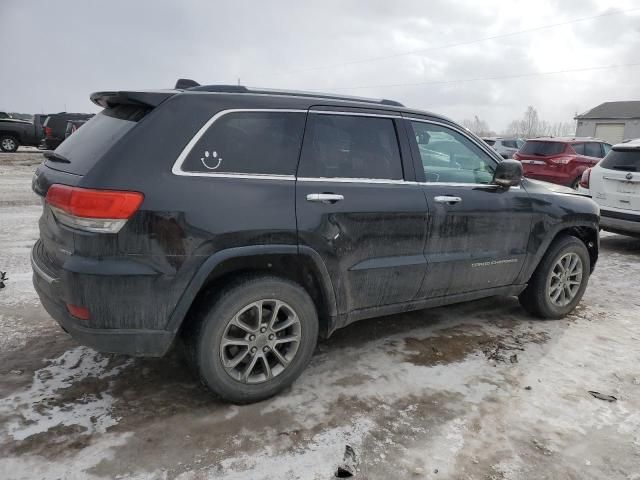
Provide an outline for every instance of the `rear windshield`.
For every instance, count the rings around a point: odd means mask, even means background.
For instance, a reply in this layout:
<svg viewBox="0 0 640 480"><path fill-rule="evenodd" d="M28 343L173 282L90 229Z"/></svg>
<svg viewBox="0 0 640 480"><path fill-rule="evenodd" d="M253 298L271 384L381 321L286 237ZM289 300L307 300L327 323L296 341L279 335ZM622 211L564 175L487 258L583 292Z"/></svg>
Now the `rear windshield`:
<svg viewBox="0 0 640 480"><path fill-rule="evenodd" d="M495 140L489 139L483 139L483 140L487 145L492 146L495 144Z"/></svg>
<svg viewBox="0 0 640 480"><path fill-rule="evenodd" d="M612 150L600 163L601 167L606 169L637 172L640 171L640 150L627 151L621 150Z"/></svg>
<svg viewBox="0 0 640 480"><path fill-rule="evenodd" d="M56 155L69 161L68 163L60 160L47 160L48 165L56 169L84 176L106 152L131 129L150 110L145 107L126 105L119 105L104 110L89 120L63 142L55 151Z"/></svg>
<svg viewBox="0 0 640 480"><path fill-rule="evenodd" d="M519 153L527 155L547 156L556 155L562 153L565 149L565 144L560 142L534 141L526 141Z"/></svg>

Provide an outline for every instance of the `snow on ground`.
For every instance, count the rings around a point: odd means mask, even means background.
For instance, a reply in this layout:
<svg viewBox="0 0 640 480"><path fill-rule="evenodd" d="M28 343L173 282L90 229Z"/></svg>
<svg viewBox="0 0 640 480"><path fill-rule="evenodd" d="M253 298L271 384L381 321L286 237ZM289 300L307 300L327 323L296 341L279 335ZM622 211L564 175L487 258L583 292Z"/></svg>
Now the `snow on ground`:
<svg viewBox="0 0 640 480"><path fill-rule="evenodd" d="M332 479L348 444L356 452L356 478L491 479L569 478L592 479L640 479L640 301L636 292L640 275L640 241L614 235L603 235L601 258L581 306L562 321L539 321L526 316L513 298L497 298L355 323L320 344L308 370L288 391L268 401L241 407L222 403L201 387L176 354L160 359L135 359L98 353L77 344L62 332L40 307L30 281L29 250L37 236L38 200L29 191L30 178L40 156L27 153L0 157L0 269L8 272L7 288L0 290L0 470L2 478L38 478L235 479ZM618 401L610 403L591 397L589 389L616 396Z"/></svg>

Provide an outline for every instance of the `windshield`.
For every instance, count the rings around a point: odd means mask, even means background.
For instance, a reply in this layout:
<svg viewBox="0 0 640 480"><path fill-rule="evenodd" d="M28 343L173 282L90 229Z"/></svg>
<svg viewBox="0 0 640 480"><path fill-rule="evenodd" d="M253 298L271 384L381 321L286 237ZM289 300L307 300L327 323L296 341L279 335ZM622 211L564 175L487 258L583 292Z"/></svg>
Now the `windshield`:
<svg viewBox="0 0 640 480"><path fill-rule="evenodd" d="M640 150L612 150L602 161L600 165L603 168L614 170L629 171L635 172L640 171Z"/></svg>
<svg viewBox="0 0 640 480"><path fill-rule="evenodd" d="M56 155L69 161L66 163L56 163L52 168L84 176L110 148L135 126L137 121L145 115L148 109L140 107L127 105L120 105L115 107L104 110L89 120L79 129L65 140L55 151Z"/></svg>
<svg viewBox="0 0 640 480"><path fill-rule="evenodd" d="M565 144L560 142L536 141L526 141L526 142L520 151L520 153L527 155L548 156L555 155L559 154L563 152L565 148Z"/></svg>

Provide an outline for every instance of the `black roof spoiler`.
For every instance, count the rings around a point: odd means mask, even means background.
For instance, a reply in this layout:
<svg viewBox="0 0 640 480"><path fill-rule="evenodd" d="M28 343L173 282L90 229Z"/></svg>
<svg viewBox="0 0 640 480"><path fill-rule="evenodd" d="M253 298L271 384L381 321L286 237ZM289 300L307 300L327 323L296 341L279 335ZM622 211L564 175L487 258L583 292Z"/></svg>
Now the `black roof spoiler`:
<svg viewBox="0 0 640 480"><path fill-rule="evenodd" d="M90 98L93 103L101 107L106 108L112 107L116 105L137 105L142 106L155 107L170 97L178 93L174 90L159 90L155 91L108 91L91 93Z"/></svg>

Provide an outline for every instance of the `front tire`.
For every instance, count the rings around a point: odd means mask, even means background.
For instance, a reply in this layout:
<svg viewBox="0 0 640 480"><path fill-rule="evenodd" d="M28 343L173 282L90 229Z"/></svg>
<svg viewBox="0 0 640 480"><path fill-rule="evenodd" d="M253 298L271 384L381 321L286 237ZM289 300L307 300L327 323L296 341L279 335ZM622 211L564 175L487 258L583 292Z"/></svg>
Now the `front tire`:
<svg viewBox="0 0 640 480"><path fill-rule="evenodd" d="M520 303L528 312L535 316L547 319L558 319L564 317L573 310L580 301L586 289L590 272L590 259L589 254L583 242L574 236L564 235L553 241L531 278L527 287L519 296Z"/></svg>
<svg viewBox="0 0 640 480"><path fill-rule="evenodd" d="M0 150L7 153L12 153L18 150L19 144L16 138L10 135L2 135L0 138Z"/></svg>
<svg viewBox="0 0 640 480"><path fill-rule="evenodd" d="M239 404L252 403L271 397L287 387L300 376L312 357L318 337L318 320L314 303L305 290L297 284L280 278L263 276L244 278L231 285L212 297L210 305L201 310L199 321L190 341L191 356L201 380L206 386L225 400Z"/></svg>

